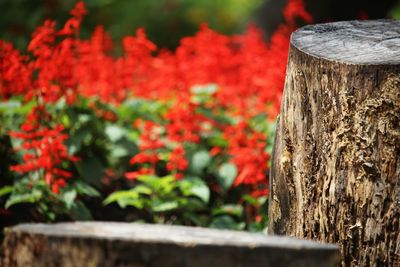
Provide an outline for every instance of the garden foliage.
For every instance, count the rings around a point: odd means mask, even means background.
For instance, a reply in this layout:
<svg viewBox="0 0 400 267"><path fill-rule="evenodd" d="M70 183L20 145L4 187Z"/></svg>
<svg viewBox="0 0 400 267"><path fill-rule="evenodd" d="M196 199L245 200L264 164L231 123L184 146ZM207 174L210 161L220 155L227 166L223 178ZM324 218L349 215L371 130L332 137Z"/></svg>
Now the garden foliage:
<svg viewBox="0 0 400 267"><path fill-rule="evenodd" d="M6 216L21 212L18 206L35 221L80 220L97 219L139 221L206 226L221 228L263 230L267 221L268 171L275 120L278 113L284 80L290 33L295 29L297 18L311 23L311 16L305 11L301 0L290 0L285 10L286 24L280 26L267 45L259 29L250 26L243 35L227 36L218 33L203 25L195 36L183 38L175 51L159 49L147 38L144 29L138 29L135 36L126 36L122 41L124 52L119 58L112 54L113 44L108 34L99 25L88 40L79 39L79 27L86 12L83 2L78 2L71 12L71 17L61 28L57 28L54 21L48 20L34 32L26 54L16 50L12 44L0 40L0 135L3 141L0 148L2 177L0 195Z"/></svg>

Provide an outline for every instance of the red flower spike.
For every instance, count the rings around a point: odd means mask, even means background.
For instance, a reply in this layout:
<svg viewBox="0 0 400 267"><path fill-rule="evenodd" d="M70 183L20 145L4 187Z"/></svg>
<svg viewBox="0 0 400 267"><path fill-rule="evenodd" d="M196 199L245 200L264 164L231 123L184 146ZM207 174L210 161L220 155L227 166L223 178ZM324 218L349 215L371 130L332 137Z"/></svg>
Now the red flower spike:
<svg viewBox="0 0 400 267"><path fill-rule="evenodd" d="M95 98L116 106L131 96L152 100L173 103L163 116L162 125L141 121L133 126L141 131L139 147L141 152L130 160L140 172L155 172L155 166L161 161L160 157L169 155L171 159L166 166L169 172L181 176L188 166L183 153L168 146L183 148L185 143L198 143L215 130L223 132L227 145L220 149L211 147L210 154L215 155L229 156L238 169L238 176L234 184L257 190L255 185L267 183L267 161L270 157L265 151L265 137L253 130L246 124L228 125L203 116L198 112L199 108L206 108L216 117L222 111L226 115L245 121L260 113L266 113L271 121L278 115L284 82L290 35L295 28L296 18L308 23L313 20L305 9L303 0L289 0L283 12L287 22L277 29L269 44L265 44L262 32L251 25L243 35L231 36L222 35L203 25L194 36L183 38L178 48L173 52L162 50L157 52L157 47L148 39L143 29L138 29L135 36L128 36L123 39L124 56L112 57L113 42L103 27L97 27L89 40L78 39L79 30L83 17L88 11L80 0L70 12L72 16L61 29L57 28L54 21L48 20L35 31L28 47L29 56L22 55L6 42L0 40L0 98L5 99L15 95L24 96L26 100L38 99L43 106L65 98L68 104L73 104L78 94L88 98ZM51 121L51 116L40 106L29 115L19 131L10 134L25 141L19 151L25 150L24 163L12 167L13 170L25 173L42 169L52 184L59 179L68 179L69 174L59 171L61 162L78 160L68 154L63 142L68 138L60 127L45 127L43 123ZM216 85L217 90L210 94L210 100L200 104L194 100L193 86ZM112 121L117 119L114 114L94 107L95 116Z"/></svg>
<svg viewBox="0 0 400 267"><path fill-rule="evenodd" d="M296 24L295 19L298 18L309 24L313 22L313 19L311 15L306 11L304 1L302 0L288 0L288 2L283 11L283 12L285 19L290 26L295 26Z"/></svg>
<svg viewBox="0 0 400 267"><path fill-rule="evenodd" d="M89 12L86 9L85 5L83 1L80 1L76 3L74 7L70 12L71 15L77 18L81 18Z"/></svg>
<svg viewBox="0 0 400 267"><path fill-rule="evenodd" d="M45 127L41 125L43 120L47 120L51 117L45 110L43 106L38 106L33 108L31 112L27 116L26 120L21 127L22 132L10 132L10 135L23 140L22 149L25 153L23 156L23 163L11 166L10 170L22 173L27 173L39 171L44 172L44 179L48 185L50 185L54 193L59 192L59 188L65 187L65 179L71 178L72 174L69 172L58 167L62 162L69 161L76 161L76 158L68 155L67 149L63 142L68 138L68 135L61 132L65 129L62 125L56 125L52 128Z"/></svg>

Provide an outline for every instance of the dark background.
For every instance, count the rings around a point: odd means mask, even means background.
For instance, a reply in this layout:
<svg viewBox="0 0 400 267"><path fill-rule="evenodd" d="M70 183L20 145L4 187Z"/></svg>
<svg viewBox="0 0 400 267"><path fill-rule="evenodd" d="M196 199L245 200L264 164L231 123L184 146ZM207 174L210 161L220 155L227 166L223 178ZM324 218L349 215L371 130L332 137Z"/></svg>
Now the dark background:
<svg viewBox="0 0 400 267"><path fill-rule="evenodd" d="M267 38L277 25L283 21L282 10L288 0L85 0L89 12L82 26L81 34L83 38L88 37L96 25L104 25L115 41L119 41L123 36L134 33L136 28L144 27L150 38L160 47L166 47L172 49L178 45L180 37L194 34L198 28L199 23L206 22L214 29L227 34L238 33L242 32L248 23L253 22L265 30ZM33 30L47 18L56 19L60 26L69 16L68 12L73 6L76 0L0 0L0 38L12 42L20 49L25 48ZM370 19L389 17L400 17L400 0L305 0L307 8L312 14L316 22L322 22L355 19L359 18L361 14L367 14Z"/></svg>
<svg viewBox="0 0 400 267"><path fill-rule="evenodd" d="M134 34L137 27L144 27L150 38L158 45L162 47L175 48L181 37L193 34L197 30L200 23L207 22L212 28L225 33L231 33L240 32L255 13L257 8L262 4L264 0L84 0L89 13L85 18L82 26L81 35L86 38L93 30L96 25L104 25L106 29L114 39L119 41L125 35ZM20 48L25 47L31 33L45 18L56 19L60 26L69 16L68 11L73 7L77 0L0 0L0 38L11 40Z"/></svg>

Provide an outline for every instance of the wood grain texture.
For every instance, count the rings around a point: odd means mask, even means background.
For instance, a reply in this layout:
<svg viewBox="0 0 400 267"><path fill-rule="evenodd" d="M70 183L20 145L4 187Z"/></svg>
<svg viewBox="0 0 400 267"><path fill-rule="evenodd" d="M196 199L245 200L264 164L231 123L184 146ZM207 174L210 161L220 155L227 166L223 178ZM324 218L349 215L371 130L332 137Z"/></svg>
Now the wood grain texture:
<svg viewBox="0 0 400 267"><path fill-rule="evenodd" d="M276 237L242 232L178 226L156 225L121 223L89 222L91 223L64 223L51 225L43 224L27 224L14 227L8 230L3 245L2 267L33 266L83 266L87 267L96 266L172 266L204 267L217 266L309 266L336 266L339 259L338 247L336 245L324 244L285 237Z"/></svg>
<svg viewBox="0 0 400 267"><path fill-rule="evenodd" d="M380 20L362 22L352 21L308 26L300 29L292 35L285 86L272 161L271 175L270 222L269 229L270 233L338 243L341 249L341 266L400 266L400 54L399 21Z"/></svg>
<svg viewBox="0 0 400 267"><path fill-rule="evenodd" d="M375 20L371 21L346 21L331 23L306 26L293 33L291 40L292 45L301 51L314 57L351 64L365 64L369 65L376 64L391 64L398 65L400 61L400 21L392 20Z"/></svg>

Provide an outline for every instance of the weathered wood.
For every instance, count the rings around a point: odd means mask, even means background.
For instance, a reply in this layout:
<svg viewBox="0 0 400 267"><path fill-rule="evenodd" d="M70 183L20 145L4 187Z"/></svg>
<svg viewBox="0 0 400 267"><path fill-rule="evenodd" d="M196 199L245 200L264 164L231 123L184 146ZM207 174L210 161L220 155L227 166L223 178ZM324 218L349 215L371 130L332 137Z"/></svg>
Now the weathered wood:
<svg viewBox="0 0 400 267"><path fill-rule="evenodd" d="M400 21L390 20L354 21L323 24L303 27L292 34L285 86L273 155L271 173L270 223L269 233L339 243L341 250L341 261L343 266L400 266L400 68Z"/></svg>
<svg viewBox="0 0 400 267"><path fill-rule="evenodd" d="M45 224L27 224L14 227L8 230L3 245L3 252L2 267L33 266L83 266L87 267L96 266L108 266L112 267L125 266L167 266L191 267L232 266L296 266L336 266L339 259L338 247L334 245L324 244L285 237L279 237L240 232L178 226L92 222L88 223L64 223L51 225Z"/></svg>

